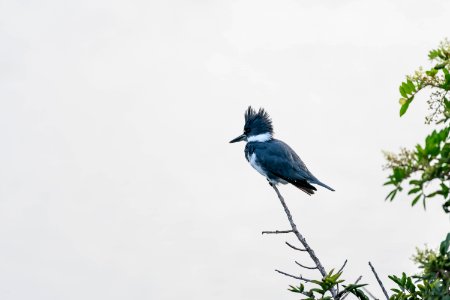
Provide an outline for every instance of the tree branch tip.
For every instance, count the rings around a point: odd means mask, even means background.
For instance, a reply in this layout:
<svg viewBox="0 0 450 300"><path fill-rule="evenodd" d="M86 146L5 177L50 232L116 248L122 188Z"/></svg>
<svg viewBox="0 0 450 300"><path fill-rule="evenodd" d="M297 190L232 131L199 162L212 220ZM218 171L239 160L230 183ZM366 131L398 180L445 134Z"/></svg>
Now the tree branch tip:
<svg viewBox="0 0 450 300"><path fill-rule="evenodd" d="M291 248L295 250L302 251L306 252L308 250L300 248L299 248L295 246L294 246L288 242L286 240L285 244L289 246Z"/></svg>
<svg viewBox="0 0 450 300"><path fill-rule="evenodd" d="M389 296L385 288L376 271L371 262L369 261L368 263L375 277L383 292L387 300L389 300Z"/></svg>
<svg viewBox="0 0 450 300"><path fill-rule="evenodd" d="M337 273L338 273L342 272L346 265L348 261L348 260L347 258L344 262L344 263Z"/></svg>
<svg viewBox="0 0 450 300"><path fill-rule="evenodd" d="M306 266L299 263L300 262L295 261L295 263L301 267L312 270L317 269L319 268L317 266L311 267Z"/></svg>
<svg viewBox="0 0 450 300"><path fill-rule="evenodd" d="M274 231L262 231L262 235L267 234L282 234L295 232L292 230L276 230Z"/></svg>
<svg viewBox="0 0 450 300"><path fill-rule="evenodd" d="M295 279L304 281L305 282L311 282L311 280L303 277L302 275L298 276L293 275L279 270L277 269L275 269L275 271L281 274Z"/></svg>

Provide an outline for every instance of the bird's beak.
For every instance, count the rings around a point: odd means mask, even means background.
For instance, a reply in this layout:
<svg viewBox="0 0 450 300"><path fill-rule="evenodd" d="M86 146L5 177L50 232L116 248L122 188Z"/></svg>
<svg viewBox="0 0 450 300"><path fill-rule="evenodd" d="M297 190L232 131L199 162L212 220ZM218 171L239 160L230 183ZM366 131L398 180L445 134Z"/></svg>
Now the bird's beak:
<svg viewBox="0 0 450 300"><path fill-rule="evenodd" d="M247 136L244 134L241 135L234 139L229 142L230 143L240 142L241 141L246 140Z"/></svg>

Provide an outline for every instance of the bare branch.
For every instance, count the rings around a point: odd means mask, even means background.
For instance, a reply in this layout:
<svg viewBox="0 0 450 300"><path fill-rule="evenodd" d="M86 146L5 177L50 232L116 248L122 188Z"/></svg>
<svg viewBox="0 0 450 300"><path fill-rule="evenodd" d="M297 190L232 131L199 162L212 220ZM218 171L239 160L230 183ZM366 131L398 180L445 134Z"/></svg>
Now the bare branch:
<svg viewBox="0 0 450 300"><path fill-rule="evenodd" d="M298 276L292 275L276 269L275 271L286 276L300 280L304 281L305 282L311 282L311 280L303 277L302 275Z"/></svg>
<svg viewBox="0 0 450 300"><path fill-rule="evenodd" d="M285 202L276 185L270 184L275 191L284 209L294 234L295 234L298 239L308 253L315 264L317 268L323 277L328 276L323 266L318 258L314 252L306 241L306 240L298 230L296 225L293 220L292 216ZM334 299L337 299L337 294L336 290L333 286L330 291Z"/></svg>
<svg viewBox="0 0 450 300"><path fill-rule="evenodd" d="M291 233L295 231L291 230L277 230L275 231L263 231L262 234L278 234Z"/></svg>
<svg viewBox="0 0 450 300"><path fill-rule="evenodd" d="M387 300L389 300L389 296L383 284L375 270L372 264L371 263L370 261L369 263L368 263L378 282Z"/></svg>
<svg viewBox="0 0 450 300"><path fill-rule="evenodd" d="M302 251L308 251L306 249L302 249L294 246L286 241L285 243L290 247L295 250Z"/></svg>
<svg viewBox="0 0 450 300"><path fill-rule="evenodd" d="M337 273L338 273L342 272L346 265L348 261L347 258L344 263Z"/></svg>
<svg viewBox="0 0 450 300"><path fill-rule="evenodd" d="M299 263L300 262L295 261L295 263L301 267L308 269L314 270L312 269L317 269L317 266L311 267L306 266Z"/></svg>

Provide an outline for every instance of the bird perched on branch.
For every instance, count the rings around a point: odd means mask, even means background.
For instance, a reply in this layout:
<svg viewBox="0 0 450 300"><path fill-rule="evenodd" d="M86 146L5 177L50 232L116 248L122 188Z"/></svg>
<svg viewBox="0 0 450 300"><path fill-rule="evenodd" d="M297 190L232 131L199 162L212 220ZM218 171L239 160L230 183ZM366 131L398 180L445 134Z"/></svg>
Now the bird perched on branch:
<svg viewBox="0 0 450 300"><path fill-rule="evenodd" d="M250 165L268 180L270 185L275 185L279 183L285 184L290 183L309 195L312 195L317 189L312 184L319 185L333 191L335 190L318 180L309 170L292 148L282 141L273 138L273 128L271 119L266 111L262 107L257 111L249 106L245 113L245 118L244 133L236 138L230 141L230 143L242 141L246 141L245 152L245 156Z"/></svg>

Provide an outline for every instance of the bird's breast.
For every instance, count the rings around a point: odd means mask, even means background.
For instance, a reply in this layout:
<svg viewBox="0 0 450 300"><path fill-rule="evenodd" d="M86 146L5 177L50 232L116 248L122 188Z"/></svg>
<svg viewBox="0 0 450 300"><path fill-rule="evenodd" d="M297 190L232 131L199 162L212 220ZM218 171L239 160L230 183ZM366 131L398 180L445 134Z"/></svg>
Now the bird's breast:
<svg viewBox="0 0 450 300"><path fill-rule="evenodd" d="M253 152L253 153L250 154L250 153L247 154L247 158L251 166L256 170L262 175L266 177L267 177L267 175L266 173L260 164L259 165L258 159L256 155L257 154Z"/></svg>

